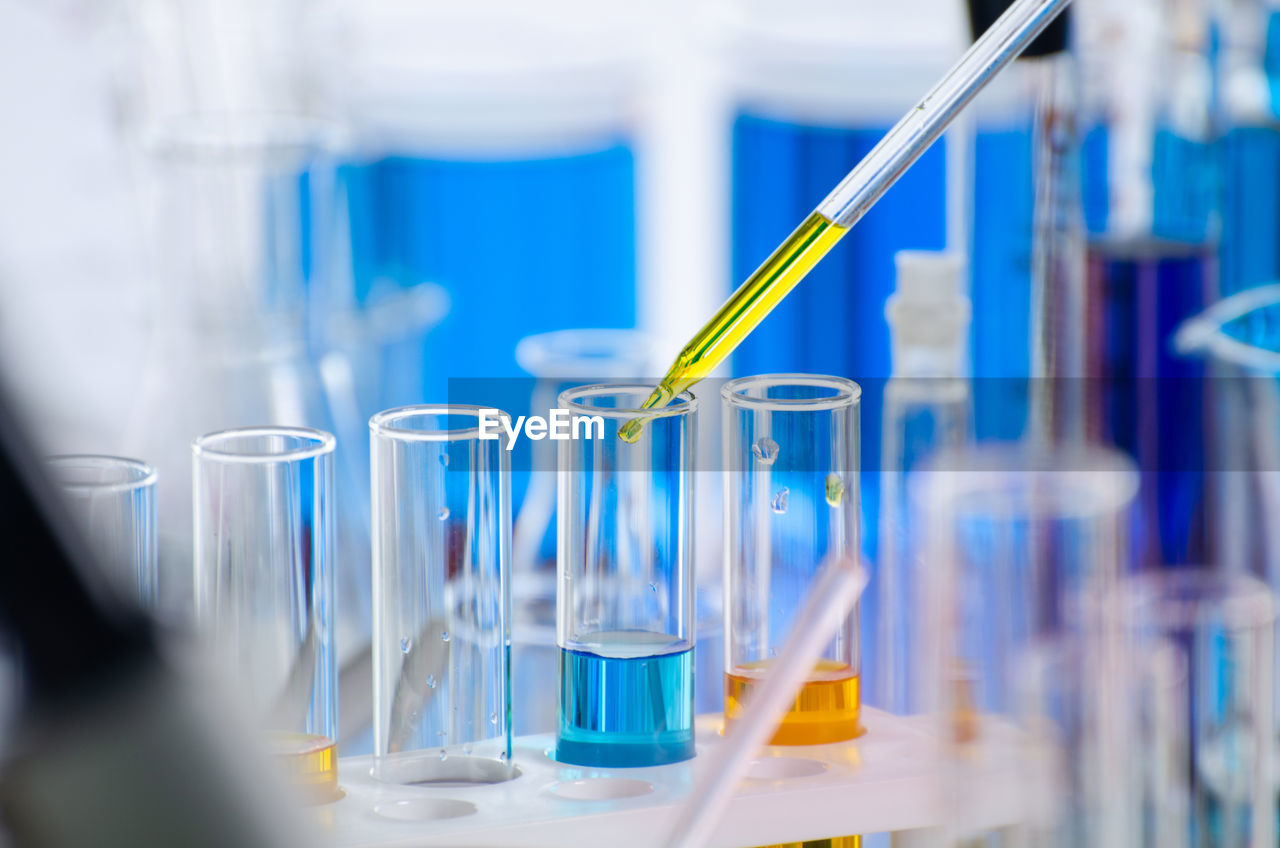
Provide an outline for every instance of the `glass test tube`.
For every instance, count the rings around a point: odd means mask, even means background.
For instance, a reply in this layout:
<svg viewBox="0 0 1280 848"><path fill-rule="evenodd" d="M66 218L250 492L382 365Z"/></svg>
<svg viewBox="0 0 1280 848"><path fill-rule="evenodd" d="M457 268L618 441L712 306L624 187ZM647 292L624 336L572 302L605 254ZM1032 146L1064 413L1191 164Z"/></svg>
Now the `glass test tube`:
<svg viewBox="0 0 1280 848"><path fill-rule="evenodd" d="M1021 444L944 451L931 460L913 483L914 526L922 528L915 553L932 573L917 595L916 622L928 635L917 643L923 655L908 658L930 700L923 706L940 716L940 797L947 834L958 843L1015 820L1042 834L1072 833L1093 838L1074 844L1116 844L1117 805L1124 802L1122 711L1125 673L1117 665L1117 640L1085 619L1094 602L1112 592L1129 557L1128 520L1139 477L1130 460L1106 449L1070 448L1054 451ZM1026 752L1047 749L1053 757L1028 756Z"/></svg>
<svg viewBox="0 0 1280 848"><path fill-rule="evenodd" d="M848 379L816 375L786 374L738 378L721 388L725 406L726 596L726 720L731 722L787 637L822 560L829 555L856 556L859 549L859 418L861 389ZM860 661L858 615L856 609L833 635L831 644L773 738L773 744L820 744L855 738L860 732Z"/></svg>
<svg viewBox="0 0 1280 848"><path fill-rule="evenodd" d="M559 442L557 642L560 648L560 697L556 758L562 762L593 766L653 766L684 760L694 756L693 660L694 634L693 515L693 463L697 401L686 392L648 421L638 441L631 445L618 437L618 428L641 414L641 405L655 387L647 383L577 387L561 393L558 406L570 412L577 437Z"/></svg>
<svg viewBox="0 0 1280 848"><path fill-rule="evenodd" d="M1184 702L1164 705L1182 724L1184 744L1169 769L1179 774L1189 794L1181 805L1180 831L1171 833L1172 844L1227 847L1275 844L1274 752L1275 744L1273 663L1275 614L1273 594L1265 583L1243 574L1182 568L1138 576L1126 584L1124 613L1128 637L1138 649L1161 649L1173 654L1185 681L1178 693Z"/></svg>
<svg viewBox="0 0 1280 848"><path fill-rule="evenodd" d="M512 662L514 699L523 707L513 718L515 735L552 732L556 726L556 697L550 692L556 684L559 649L556 643L556 442L548 440L531 443L532 469L522 502L518 503L514 522L512 564ZM531 394L532 414L548 416L562 390L585 383L634 380L646 374L653 360L654 340L642 332L629 329L567 329L524 337L516 346L516 362L534 378ZM699 638L699 653L706 647Z"/></svg>
<svg viewBox="0 0 1280 848"><path fill-rule="evenodd" d="M145 608L153 608L156 600L157 578L156 471L140 460L100 455L62 455L49 458L49 470L76 513L114 588L124 597L135 599Z"/></svg>
<svg viewBox="0 0 1280 848"><path fill-rule="evenodd" d="M268 735L268 749L285 767L292 778L318 800L330 798L336 789L337 667L334 646L335 577L332 560L334 537L332 497L334 437L322 431L285 427L253 427L227 430L201 436L193 443L195 611L198 625L238 685L238 692Z"/></svg>
<svg viewBox="0 0 1280 848"><path fill-rule="evenodd" d="M393 782L420 783L444 780L491 783L511 777L510 618L510 565L511 537L509 452L499 419L510 423L506 413L491 409L488 427L497 438L482 438L483 408L471 406L408 406L382 412L370 419L374 589L374 692L375 776ZM430 749L431 757L409 754Z"/></svg>

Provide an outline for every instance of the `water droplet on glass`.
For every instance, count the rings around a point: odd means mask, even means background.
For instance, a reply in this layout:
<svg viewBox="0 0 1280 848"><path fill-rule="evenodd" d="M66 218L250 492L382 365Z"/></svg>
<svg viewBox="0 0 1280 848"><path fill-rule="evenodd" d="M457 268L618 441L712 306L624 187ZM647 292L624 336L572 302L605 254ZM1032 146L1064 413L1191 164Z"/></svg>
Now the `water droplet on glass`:
<svg viewBox="0 0 1280 848"><path fill-rule="evenodd" d="M775 513L780 514L787 513L789 489L783 486L775 495L771 502L771 507Z"/></svg>
<svg viewBox="0 0 1280 848"><path fill-rule="evenodd" d="M472 744L468 743L463 745L463 749L464 753L468 755L472 754L473 750Z"/></svg>
<svg viewBox="0 0 1280 848"><path fill-rule="evenodd" d="M438 518L443 521L447 519L450 514L450 510L446 507L442 507L438 513Z"/></svg>
<svg viewBox="0 0 1280 848"><path fill-rule="evenodd" d="M450 636L447 630L446 631L442 631L441 636L442 641L446 642L450 642Z"/></svg>
<svg viewBox="0 0 1280 848"><path fill-rule="evenodd" d="M844 485L839 475L833 473L829 473L826 478L825 485L825 498L828 504L832 507L839 507L842 501L844 492Z"/></svg>
<svg viewBox="0 0 1280 848"><path fill-rule="evenodd" d="M439 457L440 464L443 466L448 466L449 462L449 455L446 453L441 453Z"/></svg>
<svg viewBox="0 0 1280 848"><path fill-rule="evenodd" d="M410 651L412 644L411 638L405 637L400 639L400 645L402 652L407 654Z"/></svg>
<svg viewBox="0 0 1280 848"><path fill-rule="evenodd" d="M757 459L764 464L770 465L776 460L779 450L779 446L775 441L768 437L762 437L755 442L752 447L752 452Z"/></svg>
<svg viewBox="0 0 1280 848"><path fill-rule="evenodd" d="M433 675L428 675L426 678L426 683L428 687L434 689L436 685L436 681Z"/></svg>
<svg viewBox="0 0 1280 848"><path fill-rule="evenodd" d="M650 583L649 586L650 590L655 593L657 592L657 588L656 583Z"/></svg>
<svg viewBox="0 0 1280 848"><path fill-rule="evenodd" d="M502 761L506 761L507 757L507 752L503 751L499 753L499 760Z"/></svg>
<svg viewBox="0 0 1280 848"><path fill-rule="evenodd" d="M444 748L440 748L440 760L443 761L447 760L447 752Z"/></svg>
<svg viewBox="0 0 1280 848"><path fill-rule="evenodd" d="M489 723L492 725L496 725L498 720L497 712L491 712L489 718Z"/></svg>

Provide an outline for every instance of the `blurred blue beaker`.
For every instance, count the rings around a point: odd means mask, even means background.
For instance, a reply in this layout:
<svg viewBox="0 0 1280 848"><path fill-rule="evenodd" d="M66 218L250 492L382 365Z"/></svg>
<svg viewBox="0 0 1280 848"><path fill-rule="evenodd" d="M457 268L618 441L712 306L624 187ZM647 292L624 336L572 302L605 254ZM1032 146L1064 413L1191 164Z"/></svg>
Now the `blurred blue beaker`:
<svg viewBox="0 0 1280 848"><path fill-rule="evenodd" d="M1258 575L1280 591L1280 469L1280 283L1244 291L1219 302L1180 327L1175 340L1179 352L1208 359L1206 393L1211 437L1206 462L1206 489L1211 509L1210 539L1213 561L1229 569L1246 571Z"/></svg>
<svg viewBox="0 0 1280 848"><path fill-rule="evenodd" d="M430 282L443 288L451 304L449 315L432 334L402 339L402 361L416 361L381 404L401 404L446 397L447 379L517 377L514 344L525 335L570 326L634 326L636 317L635 170L632 128L636 96L635 39L624 8L571 0L533 6L508 0L482 7L440 1L377 0L334 4L320 24L316 97L352 129L354 145L339 171L339 185L352 233L349 297L360 309L393 291Z"/></svg>

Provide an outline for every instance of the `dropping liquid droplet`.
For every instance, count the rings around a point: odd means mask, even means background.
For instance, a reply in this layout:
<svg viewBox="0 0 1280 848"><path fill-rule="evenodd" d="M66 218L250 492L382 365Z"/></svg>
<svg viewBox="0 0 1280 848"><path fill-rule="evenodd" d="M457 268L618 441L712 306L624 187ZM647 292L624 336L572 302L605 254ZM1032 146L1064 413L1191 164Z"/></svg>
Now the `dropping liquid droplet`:
<svg viewBox="0 0 1280 848"><path fill-rule="evenodd" d="M446 642L450 642L450 636L448 631L442 631L441 636L442 641Z"/></svg>
<svg viewBox="0 0 1280 848"><path fill-rule="evenodd" d="M766 465L772 465L778 456L779 450L779 446L775 441L768 437L761 437L752 446L752 453L760 462Z"/></svg>
<svg viewBox="0 0 1280 848"><path fill-rule="evenodd" d="M489 718L489 723L496 726L498 718L496 712L491 712Z"/></svg>
<svg viewBox="0 0 1280 848"><path fill-rule="evenodd" d="M655 593L657 592L657 588L656 583L650 583L649 586L650 590Z"/></svg>
<svg viewBox="0 0 1280 848"><path fill-rule="evenodd" d="M777 492L771 502L771 507L774 512L778 514L784 514L787 512L788 504L789 488L784 487Z"/></svg>
<svg viewBox="0 0 1280 848"><path fill-rule="evenodd" d="M439 457L440 464L447 467L449 464L449 457L447 453L441 453Z"/></svg>
<svg viewBox="0 0 1280 848"><path fill-rule="evenodd" d="M440 752L440 761L447 761L447 753L445 749L441 747Z"/></svg>
<svg viewBox="0 0 1280 848"><path fill-rule="evenodd" d="M450 514L450 510L446 507L442 507L438 513L438 518L443 521L447 519Z"/></svg>
<svg viewBox="0 0 1280 848"><path fill-rule="evenodd" d="M400 639L400 645L402 652L407 654L410 651L412 643L410 639L406 637Z"/></svg>
<svg viewBox="0 0 1280 848"><path fill-rule="evenodd" d="M844 492L844 485L839 475L833 473L829 473L826 478L825 485L825 498L828 504L832 507L839 507L842 503Z"/></svg>
<svg viewBox="0 0 1280 848"><path fill-rule="evenodd" d="M433 675L428 675L426 679L426 683L429 688L434 689L436 685L435 679Z"/></svg>

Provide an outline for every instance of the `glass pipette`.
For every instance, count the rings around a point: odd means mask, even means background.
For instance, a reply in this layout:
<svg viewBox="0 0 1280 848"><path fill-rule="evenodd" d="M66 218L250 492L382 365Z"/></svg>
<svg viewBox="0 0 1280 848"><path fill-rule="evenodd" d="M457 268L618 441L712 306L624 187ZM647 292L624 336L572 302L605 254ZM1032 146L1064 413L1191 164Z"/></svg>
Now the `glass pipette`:
<svg viewBox="0 0 1280 848"><path fill-rule="evenodd" d="M731 296L704 327L684 347L657 388L642 406L646 409L663 406L682 391L709 375L907 170L941 134L960 111L1066 7L1071 0L1016 0L930 91L904 115L799 226ZM630 443L638 439L645 417L637 417L619 429L619 436Z"/></svg>

